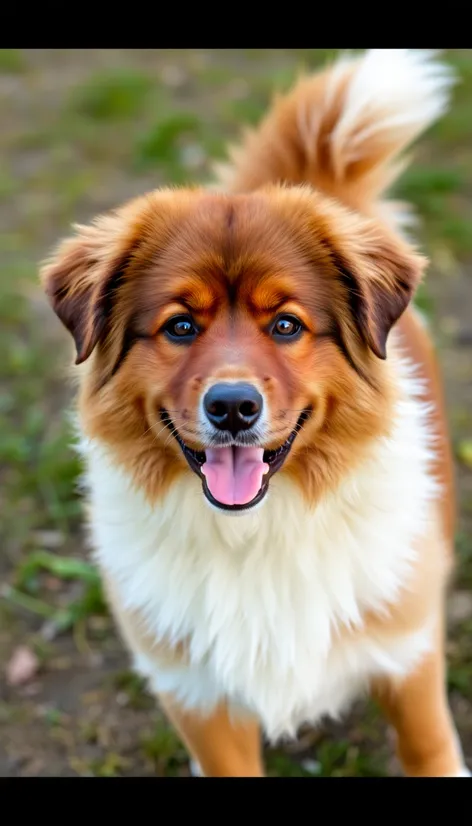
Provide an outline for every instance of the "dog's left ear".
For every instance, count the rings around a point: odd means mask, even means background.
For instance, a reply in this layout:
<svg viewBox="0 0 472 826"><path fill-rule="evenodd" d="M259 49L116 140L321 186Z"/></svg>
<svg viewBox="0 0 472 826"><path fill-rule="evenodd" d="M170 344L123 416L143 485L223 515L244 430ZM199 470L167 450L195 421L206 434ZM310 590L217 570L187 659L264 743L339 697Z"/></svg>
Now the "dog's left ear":
<svg viewBox="0 0 472 826"><path fill-rule="evenodd" d="M366 224L364 233L360 232L355 242L343 248L343 252L336 255L336 263L340 277L355 324L365 343L379 359L386 359L386 348L389 332L406 309L418 286L427 263L427 259L417 253L405 242Z"/></svg>
<svg viewBox="0 0 472 826"><path fill-rule="evenodd" d="M119 214L112 213L98 218L89 226L74 226L76 235L63 241L41 268L40 277L53 309L74 340L77 352L76 365L84 362L91 354L103 334L111 314L112 302L129 261L133 240L125 230L124 222Z"/></svg>

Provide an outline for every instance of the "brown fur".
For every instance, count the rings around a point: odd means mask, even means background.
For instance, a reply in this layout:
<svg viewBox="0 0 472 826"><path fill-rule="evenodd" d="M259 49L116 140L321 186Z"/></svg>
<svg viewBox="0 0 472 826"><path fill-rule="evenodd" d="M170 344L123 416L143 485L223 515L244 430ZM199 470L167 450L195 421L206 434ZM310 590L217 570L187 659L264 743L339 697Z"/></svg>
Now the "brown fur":
<svg viewBox="0 0 472 826"><path fill-rule="evenodd" d="M66 241L42 275L57 311L75 335L79 360L96 345L90 364L85 366L79 400L80 412L89 433L112 445L121 460L151 498L161 495L186 464L158 417L161 406L168 410L183 439L196 448L193 425L200 396L205 386L222 375L243 377L264 388L270 404L274 448L288 437L304 407L313 406L314 415L295 444L288 472L300 481L304 495L313 503L351 467L367 441L389 430L388 410L393 400L388 371L382 370L378 356L383 357L387 334L419 280L424 261L387 230L305 189L270 188L253 196L230 196L197 191L154 193L79 233L75 241ZM159 330L166 318L189 309L204 334L192 350L168 342ZM279 310L297 312L309 330L297 343L281 345L261 335L267 325Z"/></svg>
<svg viewBox="0 0 472 826"><path fill-rule="evenodd" d="M270 408L271 448L283 443L295 425L301 410L311 406L314 414L303 429L283 470L299 483L300 492L312 505L358 463L367 445L390 432L395 392L386 343L395 324L408 354L430 382L429 399L435 406L435 426L442 443L433 473L447 487L443 503L429 534L421 543L413 581L386 615L365 614L362 633L394 634L419 628L433 609L441 618L445 585L450 570L453 535L452 467L437 368L428 336L408 307L427 262L381 221L378 199L398 170L390 162L403 146L401 139L370 145L362 160L351 160L327 140L340 116L352 66L341 74L330 105L319 122L313 146L306 142L299 115L320 108L329 74L302 80L289 95L278 101L258 130L247 137L226 174L228 193L211 193L202 189L157 191L133 201L87 227L78 227L74 237L62 243L42 270L42 279L55 311L74 337L80 371L79 411L85 432L104 441L153 503L159 499L180 474L190 472L178 446L158 416L164 406L186 444L199 449L194 427L198 402L206 387L218 378L241 377L264 389ZM409 774L446 774L461 767L444 695L444 658L442 636L438 629L438 648L404 684L388 682L374 688L398 732L400 755ZM207 775L262 775L257 724L231 720L223 707L207 717L182 711L170 698L162 698L168 713ZM140 617L124 610L108 582L109 598L126 641L137 641L144 652L158 649L175 661L185 659L185 643L177 650L144 635ZM170 343L161 332L165 321L178 312L190 312L202 334L191 348ZM280 310L297 314L307 327L299 342L280 345L264 334L267 326ZM275 186L281 180L293 186Z"/></svg>

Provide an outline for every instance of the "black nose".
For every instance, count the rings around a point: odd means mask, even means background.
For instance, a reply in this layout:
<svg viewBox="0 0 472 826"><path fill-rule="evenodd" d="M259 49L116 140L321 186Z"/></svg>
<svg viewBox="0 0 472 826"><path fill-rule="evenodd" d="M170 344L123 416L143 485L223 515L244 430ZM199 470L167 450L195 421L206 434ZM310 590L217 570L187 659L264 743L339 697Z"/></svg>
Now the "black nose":
<svg viewBox="0 0 472 826"><path fill-rule="evenodd" d="M254 425L261 415L263 403L263 398L256 388L249 384L241 383L230 384L225 382L213 386L206 394L204 398L204 408L209 421L220 430L229 430L234 437L239 431L248 429Z"/></svg>

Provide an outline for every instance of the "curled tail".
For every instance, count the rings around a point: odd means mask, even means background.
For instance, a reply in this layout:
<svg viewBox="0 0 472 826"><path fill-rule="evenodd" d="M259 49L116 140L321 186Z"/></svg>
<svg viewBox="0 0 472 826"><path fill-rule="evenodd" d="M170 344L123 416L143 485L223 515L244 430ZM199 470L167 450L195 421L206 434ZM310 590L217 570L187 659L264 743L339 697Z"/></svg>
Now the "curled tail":
<svg viewBox="0 0 472 826"><path fill-rule="evenodd" d="M357 58L342 57L324 71L302 78L289 93L277 99L259 126L246 134L241 145L230 148L230 163L218 165L217 173L223 189L234 192L251 191L269 183L310 184L354 209L369 213L394 209L394 204L382 204L381 197L403 170L407 162L398 160L401 152L446 110L454 77L450 68L436 60L437 52L428 50L375 49Z"/></svg>

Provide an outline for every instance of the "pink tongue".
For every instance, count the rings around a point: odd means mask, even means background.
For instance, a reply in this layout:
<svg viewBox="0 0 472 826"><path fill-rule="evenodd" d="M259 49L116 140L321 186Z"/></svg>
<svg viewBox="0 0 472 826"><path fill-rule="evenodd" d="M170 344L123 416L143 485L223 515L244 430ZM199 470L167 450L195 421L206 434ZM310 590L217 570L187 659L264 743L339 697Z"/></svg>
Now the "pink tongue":
<svg viewBox="0 0 472 826"><path fill-rule="evenodd" d="M214 499L226 505L241 505L249 503L258 493L261 488L263 476L269 470L269 466L263 462L263 449L252 447L224 447L215 449L206 449L206 461L201 470L206 478L207 485Z"/></svg>

